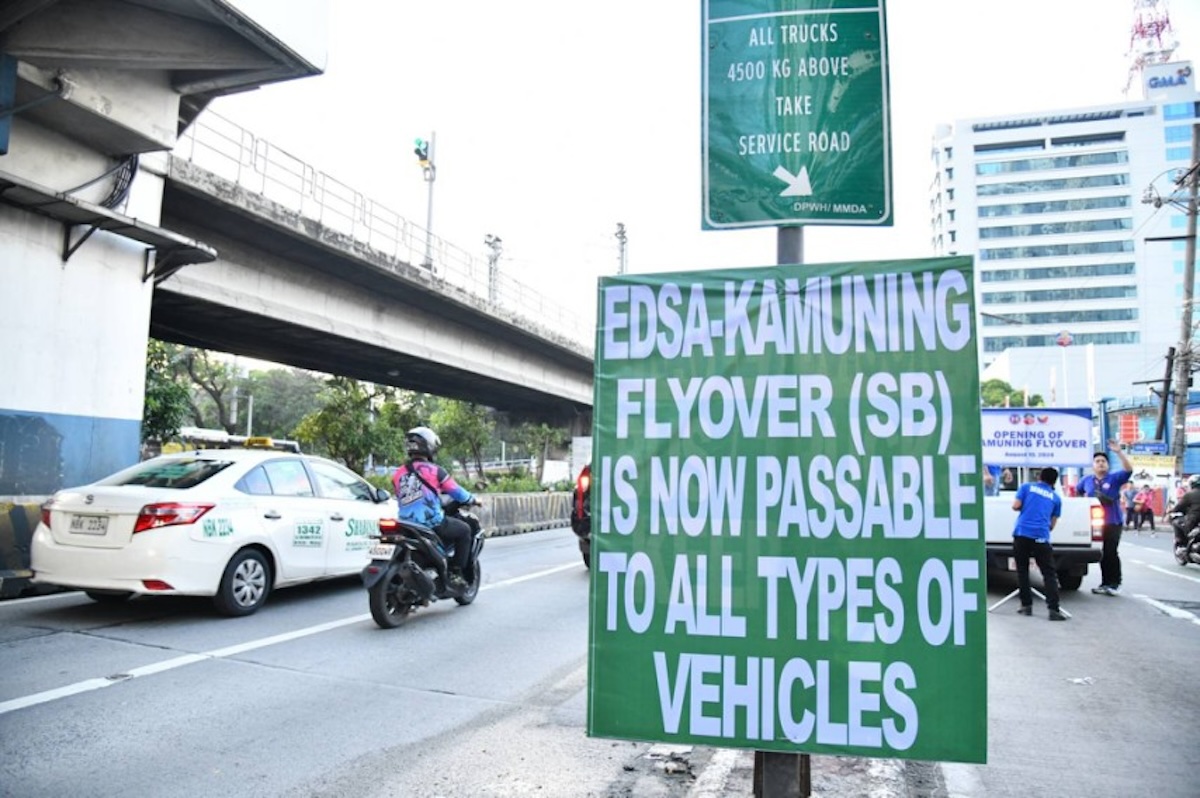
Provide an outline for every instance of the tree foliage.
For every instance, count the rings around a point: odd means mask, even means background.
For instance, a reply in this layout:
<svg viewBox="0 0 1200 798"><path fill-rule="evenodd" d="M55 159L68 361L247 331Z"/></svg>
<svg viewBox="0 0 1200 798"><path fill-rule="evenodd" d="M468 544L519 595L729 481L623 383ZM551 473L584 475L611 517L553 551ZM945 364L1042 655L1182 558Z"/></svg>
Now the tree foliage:
<svg viewBox="0 0 1200 798"><path fill-rule="evenodd" d="M465 463L473 462L476 474L483 477L483 451L491 439L495 424L491 411L484 406L453 399L440 399L429 420L442 441L444 450L448 455Z"/></svg>
<svg viewBox="0 0 1200 798"><path fill-rule="evenodd" d="M187 386L175 379L172 369L172 357L177 354L171 345L150 338L146 351L144 408L141 431L142 441L164 441L176 435L189 414L189 398Z"/></svg>
<svg viewBox="0 0 1200 798"><path fill-rule="evenodd" d="M1026 397L1025 391L1016 390L1007 382L997 379L991 379L983 382L980 387L981 395L981 406L986 407L1037 407L1046 405L1043 398L1040 394L1033 394Z"/></svg>
<svg viewBox="0 0 1200 798"><path fill-rule="evenodd" d="M550 458L552 448L561 446L570 440L569 430L562 427L553 427L545 423L537 423L527 422L517 427L516 432L518 439L530 452L535 453L537 460L537 467L535 473L537 484L541 485L544 475L545 461Z"/></svg>
<svg viewBox="0 0 1200 798"><path fill-rule="evenodd" d="M322 377L300 369L286 369L254 370L241 382L240 392L247 406L243 413L253 407L253 423L251 428L249 418L243 415L246 420L243 428L250 428L254 434L280 438L289 438L302 419L320 407L320 396L326 382Z"/></svg>
<svg viewBox="0 0 1200 798"><path fill-rule="evenodd" d="M381 389L345 377L331 377L327 381L320 397L322 403L320 408L304 417L294 430L294 436L305 446L340 461L357 473L363 473L368 459L387 437L385 430L375 423L374 404L390 400L389 389Z"/></svg>

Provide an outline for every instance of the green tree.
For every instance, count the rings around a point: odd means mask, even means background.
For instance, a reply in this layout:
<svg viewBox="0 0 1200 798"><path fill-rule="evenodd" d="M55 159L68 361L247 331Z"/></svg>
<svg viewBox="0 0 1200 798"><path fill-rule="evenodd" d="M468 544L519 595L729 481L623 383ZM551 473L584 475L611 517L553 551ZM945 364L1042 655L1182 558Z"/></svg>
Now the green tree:
<svg viewBox="0 0 1200 798"><path fill-rule="evenodd" d="M364 473L367 459L377 450L381 433L375 423L373 407L376 402L390 399L387 389L377 389L349 378L330 377L321 395L322 405L319 410L304 417L294 431L293 436L307 447L340 461L357 473Z"/></svg>
<svg viewBox="0 0 1200 798"><path fill-rule="evenodd" d="M495 425L491 410L483 406L454 399L440 399L430 419L431 424L443 442L443 447L449 455L463 462L473 461L477 475L483 478L483 451L490 442Z"/></svg>
<svg viewBox="0 0 1200 798"><path fill-rule="evenodd" d="M172 368L172 357L178 353L171 345L150 338L146 353L146 375L144 405L141 434L143 441L164 441L176 435L189 413L188 387L175 378Z"/></svg>
<svg viewBox="0 0 1200 798"><path fill-rule="evenodd" d="M277 368L253 371L240 383L240 391L246 403L253 400L253 434L287 439L305 416L317 411L321 405L320 395L326 381L322 376L299 369Z"/></svg>
<svg viewBox="0 0 1200 798"><path fill-rule="evenodd" d="M518 439L530 452L537 453L537 467L535 473L536 484L541 485L544 474L545 461L550 457L552 448L560 447L570 439L569 430L559 427L553 427L547 424L527 422L517 427L515 431Z"/></svg>
<svg viewBox="0 0 1200 798"><path fill-rule="evenodd" d="M1044 399L1038 394L1029 395L1027 404L1025 392L1016 390L1007 382L997 379L991 379L983 382L980 387L981 397L981 406L986 407L1036 407L1045 405Z"/></svg>

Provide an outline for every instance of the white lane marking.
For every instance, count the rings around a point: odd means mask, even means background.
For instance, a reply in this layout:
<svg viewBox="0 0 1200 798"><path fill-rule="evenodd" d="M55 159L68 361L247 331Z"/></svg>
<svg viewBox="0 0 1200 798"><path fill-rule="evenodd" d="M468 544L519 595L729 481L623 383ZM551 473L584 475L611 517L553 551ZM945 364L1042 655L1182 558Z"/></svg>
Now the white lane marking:
<svg viewBox="0 0 1200 798"><path fill-rule="evenodd" d="M1188 574L1177 569L1170 569L1155 565L1143 563L1139 563L1152 570L1171 576L1200 584L1200 578Z"/></svg>
<svg viewBox="0 0 1200 798"><path fill-rule="evenodd" d="M730 774L743 752L739 750L722 748L715 751L687 794L688 798L720 798L727 794L726 785Z"/></svg>
<svg viewBox="0 0 1200 798"><path fill-rule="evenodd" d="M370 613L365 613L251 641L195 654L184 655L132 669L118 676L88 679L58 688L0 702L0 715L25 708L113 685L134 678L156 674L195 663L234 656L250 651L360 623L370 619ZM578 567L578 563L574 563L481 586L480 591L494 588L505 587Z"/></svg>
<svg viewBox="0 0 1200 798"><path fill-rule="evenodd" d="M1193 613L1177 608L1141 594L1135 594L1134 597L1147 603L1171 617L1183 620L1187 620L1196 625L1200 625L1200 618Z"/></svg>

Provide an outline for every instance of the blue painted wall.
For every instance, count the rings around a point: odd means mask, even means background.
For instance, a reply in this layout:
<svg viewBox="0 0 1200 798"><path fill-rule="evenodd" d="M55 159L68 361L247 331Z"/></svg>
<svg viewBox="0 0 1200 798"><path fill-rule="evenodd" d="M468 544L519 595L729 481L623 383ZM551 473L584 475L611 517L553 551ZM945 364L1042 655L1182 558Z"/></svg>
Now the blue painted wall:
<svg viewBox="0 0 1200 798"><path fill-rule="evenodd" d="M61 488L90 483L139 460L141 420L134 420L23 412L0 408L0 496L46 496Z"/></svg>

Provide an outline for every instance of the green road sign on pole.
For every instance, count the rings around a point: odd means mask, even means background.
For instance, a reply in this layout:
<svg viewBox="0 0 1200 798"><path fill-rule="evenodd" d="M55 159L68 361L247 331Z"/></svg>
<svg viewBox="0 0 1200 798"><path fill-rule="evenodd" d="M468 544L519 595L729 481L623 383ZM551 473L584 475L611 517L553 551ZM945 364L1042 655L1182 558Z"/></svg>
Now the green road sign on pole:
<svg viewBox="0 0 1200 798"><path fill-rule="evenodd" d="M892 225L892 212L888 76L884 0L705 0L702 29L703 228L728 229L772 225Z"/></svg>
<svg viewBox="0 0 1200 798"><path fill-rule="evenodd" d="M592 736L797 753L983 762L987 752L987 642L982 460L972 258L765 267L603 278L599 287L594 413L588 732Z"/></svg>

